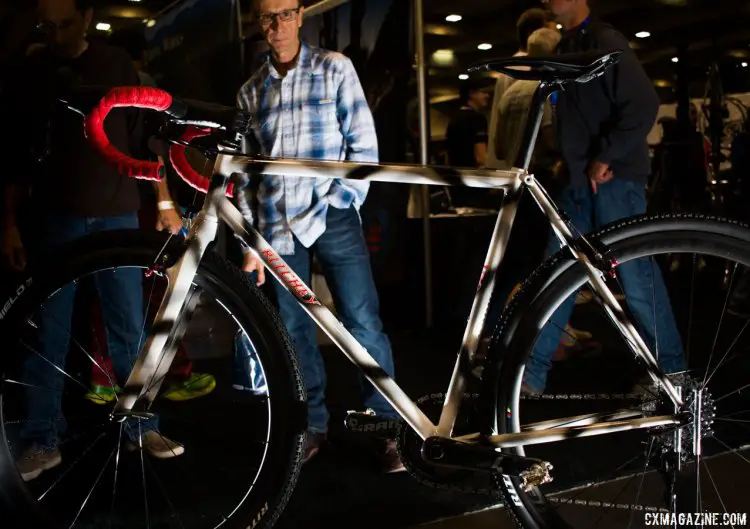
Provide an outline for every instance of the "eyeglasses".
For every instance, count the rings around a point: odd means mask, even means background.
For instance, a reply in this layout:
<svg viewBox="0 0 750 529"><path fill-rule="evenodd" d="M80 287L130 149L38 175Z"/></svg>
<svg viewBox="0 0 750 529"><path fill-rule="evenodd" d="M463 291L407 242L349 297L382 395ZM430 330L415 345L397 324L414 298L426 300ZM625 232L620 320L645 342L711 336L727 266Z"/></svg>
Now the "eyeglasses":
<svg viewBox="0 0 750 529"><path fill-rule="evenodd" d="M47 21L41 21L37 23L36 28L37 31L44 34L51 34L56 31L66 31L72 26L75 21L72 19L67 19L59 22Z"/></svg>
<svg viewBox="0 0 750 529"><path fill-rule="evenodd" d="M277 12L259 14L258 17L259 22L262 27L269 27L277 19L282 22L288 22L295 19L300 9L300 7L292 9L288 9Z"/></svg>

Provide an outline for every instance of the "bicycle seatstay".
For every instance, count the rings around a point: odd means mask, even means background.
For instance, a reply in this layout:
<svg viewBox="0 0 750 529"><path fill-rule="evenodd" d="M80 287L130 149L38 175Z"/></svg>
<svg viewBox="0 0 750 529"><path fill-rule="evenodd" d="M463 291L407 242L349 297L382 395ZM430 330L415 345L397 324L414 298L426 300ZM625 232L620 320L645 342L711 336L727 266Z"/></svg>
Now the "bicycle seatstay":
<svg viewBox="0 0 750 529"><path fill-rule="evenodd" d="M635 355L641 358L646 365L647 371L653 380L661 385L677 408L683 404L683 400L671 380L664 374L650 350L628 316L607 285L603 277L604 272L597 268L586 253L578 250L575 243L576 238L568 225L562 218L558 209L532 176L528 176L523 182L550 221L554 231L561 243L572 253L573 257L584 265L591 285L602 298L605 311L610 319L626 340L627 345Z"/></svg>

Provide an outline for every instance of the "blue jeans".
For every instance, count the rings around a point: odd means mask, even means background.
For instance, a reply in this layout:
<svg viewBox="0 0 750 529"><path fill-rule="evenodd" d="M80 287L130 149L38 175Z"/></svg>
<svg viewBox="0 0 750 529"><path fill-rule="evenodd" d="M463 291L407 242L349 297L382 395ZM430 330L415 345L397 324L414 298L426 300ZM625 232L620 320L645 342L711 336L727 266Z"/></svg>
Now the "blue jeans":
<svg viewBox="0 0 750 529"><path fill-rule="evenodd" d="M652 352L658 351L658 363L666 373L680 372L686 368L680 334L677 329L666 287L658 267L650 258L640 258L619 265L616 270L630 310L636 320L636 326ZM584 234L600 228L609 223L631 216L644 214L646 210L645 187L631 181L616 178L607 183L599 186L595 195L590 187L566 187L555 202L568 216L578 231ZM525 369L525 382L534 391L540 392L544 390L552 359L559 345L564 327L574 310L576 293L573 293L555 312L545 326L539 336ZM553 232L546 251L549 257L562 247Z"/></svg>
<svg viewBox="0 0 750 529"><path fill-rule="evenodd" d="M382 330L383 326L379 314L379 300L372 275L368 251L357 211L352 207L345 210L329 207L326 222L326 230L309 250L295 238L294 254L282 256L285 261L307 285L311 283L310 251L316 255L321 265L338 314L344 326L369 353L390 377L394 377L394 364L389 340ZM296 298L274 280L273 284L277 295L280 314L293 340L307 390L308 410L308 430L319 433L327 433L329 415L325 402L326 375L324 362L318 347L316 324L300 306ZM360 375L359 381L365 406L385 418L398 418L397 413L367 379ZM243 333L237 338L235 354L241 357L245 366L251 366L257 362L254 349ZM246 369L250 384L257 390L264 389L264 381L258 377L258 370Z"/></svg>
<svg viewBox="0 0 750 529"><path fill-rule="evenodd" d="M38 332L34 351L29 352L23 367L23 382L30 385L26 392L27 420L21 429L21 438L29 444L34 443L45 449L58 446L67 426L61 407L62 394L67 377L52 366L65 370L68 347L80 348L71 339L71 326L76 288L75 283L69 283L46 300L35 318ZM93 277L99 295L107 340L107 349L117 377L121 384L126 380L137 357L144 321L141 272L134 267L99 272ZM138 229L138 218L136 213L113 217L95 217L91 218L59 215L41 216L39 225L35 226L33 255L38 267L54 266L54 248L95 232L120 229ZM134 420L125 423L125 433L132 439L138 439L138 423ZM158 429L158 420L141 421L140 427L143 433L148 429Z"/></svg>

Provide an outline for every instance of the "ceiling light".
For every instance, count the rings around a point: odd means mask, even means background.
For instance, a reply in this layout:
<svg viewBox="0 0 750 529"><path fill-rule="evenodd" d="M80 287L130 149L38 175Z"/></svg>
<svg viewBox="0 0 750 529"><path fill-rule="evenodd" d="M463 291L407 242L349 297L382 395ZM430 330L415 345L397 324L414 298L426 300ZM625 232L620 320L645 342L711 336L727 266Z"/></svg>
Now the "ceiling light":
<svg viewBox="0 0 750 529"><path fill-rule="evenodd" d="M477 46L477 48L480 50L490 50L492 47L492 45L488 43L482 43Z"/></svg>
<svg viewBox="0 0 750 529"><path fill-rule="evenodd" d="M445 20L448 22L458 22L463 19L461 15L453 14L449 14L451 15L446 16Z"/></svg>
<svg viewBox="0 0 750 529"><path fill-rule="evenodd" d="M559 31L560 30L563 28L562 24L557 24L556 27Z"/></svg>
<svg viewBox="0 0 750 529"><path fill-rule="evenodd" d="M130 2L137 3L141 2L143 0L129 0Z"/></svg>
<svg viewBox="0 0 750 529"><path fill-rule="evenodd" d="M469 75L465 74L459 74L458 77L461 80L465 80L469 79Z"/></svg>
<svg viewBox="0 0 750 529"><path fill-rule="evenodd" d="M671 61L674 63L675 63L679 62L679 58L677 57L672 57Z"/></svg>
<svg viewBox="0 0 750 529"><path fill-rule="evenodd" d="M647 38L651 36L650 32L646 31L642 31L635 33L635 35L638 38Z"/></svg>
<svg viewBox="0 0 750 529"><path fill-rule="evenodd" d="M103 31L108 31L111 29L111 25L109 23L103 22L99 22L95 25L96 30Z"/></svg>
<svg viewBox="0 0 750 529"><path fill-rule="evenodd" d="M435 51L432 55L433 62L437 64L446 66L451 65L454 61L454 55L453 50L449 49L441 49Z"/></svg>
<svg viewBox="0 0 750 529"><path fill-rule="evenodd" d="M746 62L742 62L741 65L743 68L748 66L748 63Z"/></svg>

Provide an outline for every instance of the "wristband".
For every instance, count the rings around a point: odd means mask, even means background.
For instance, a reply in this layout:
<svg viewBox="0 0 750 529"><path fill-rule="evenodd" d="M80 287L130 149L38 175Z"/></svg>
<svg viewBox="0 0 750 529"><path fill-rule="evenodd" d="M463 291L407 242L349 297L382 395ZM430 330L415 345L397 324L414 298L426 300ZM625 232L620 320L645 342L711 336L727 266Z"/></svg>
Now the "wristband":
<svg viewBox="0 0 750 529"><path fill-rule="evenodd" d="M175 206L173 201L159 201L157 205L159 210L161 211L166 210L175 209Z"/></svg>

